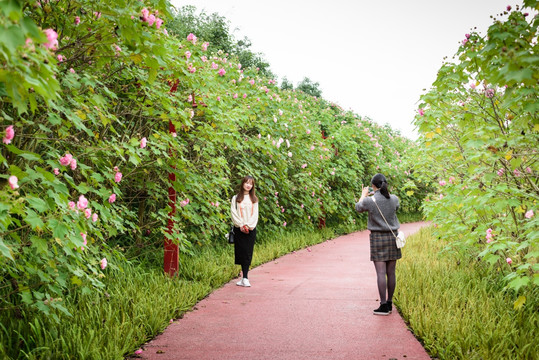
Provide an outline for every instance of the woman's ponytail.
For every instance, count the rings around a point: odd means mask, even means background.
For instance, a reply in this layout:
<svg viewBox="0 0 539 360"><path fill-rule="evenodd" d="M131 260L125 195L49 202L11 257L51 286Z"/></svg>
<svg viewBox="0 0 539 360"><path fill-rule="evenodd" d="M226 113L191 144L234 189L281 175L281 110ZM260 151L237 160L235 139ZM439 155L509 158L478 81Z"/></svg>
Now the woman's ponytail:
<svg viewBox="0 0 539 360"><path fill-rule="evenodd" d="M389 192L387 186L387 182L384 181L382 184L382 186L380 188L380 192L385 198L389 199L390 197Z"/></svg>
<svg viewBox="0 0 539 360"><path fill-rule="evenodd" d="M387 185L387 180L383 174L377 173L379 174L374 175L371 181L371 183L379 189L380 189L380 193L386 198L389 200L390 196Z"/></svg>

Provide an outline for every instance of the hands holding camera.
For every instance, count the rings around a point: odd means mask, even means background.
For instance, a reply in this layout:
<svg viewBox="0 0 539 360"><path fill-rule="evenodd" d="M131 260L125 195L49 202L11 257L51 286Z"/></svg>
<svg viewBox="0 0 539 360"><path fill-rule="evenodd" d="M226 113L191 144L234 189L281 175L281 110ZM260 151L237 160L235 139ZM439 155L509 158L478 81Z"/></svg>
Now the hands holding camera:
<svg viewBox="0 0 539 360"><path fill-rule="evenodd" d="M364 187L362 184L362 191L361 196L359 200L356 200L356 202L358 202L362 200L369 195L370 191L371 193L372 191L373 190L368 187Z"/></svg>
<svg viewBox="0 0 539 360"><path fill-rule="evenodd" d="M361 197L363 198L369 195L369 192L372 190L368 188L370 187L362 187L362 195Z"/></svg>

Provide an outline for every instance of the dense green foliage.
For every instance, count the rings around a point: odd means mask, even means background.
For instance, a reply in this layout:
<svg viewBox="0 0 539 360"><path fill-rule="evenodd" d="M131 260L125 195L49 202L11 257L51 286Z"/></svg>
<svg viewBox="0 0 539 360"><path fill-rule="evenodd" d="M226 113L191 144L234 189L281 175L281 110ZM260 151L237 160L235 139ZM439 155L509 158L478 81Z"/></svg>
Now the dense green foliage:
<svg viewBox="0 0 539 360"><path fill-rule="evenodd" d="M170 4L164 0L132 1L125 0L33 1L12 0L0 2L1 49L0 54L0 114L4 139L0 156L2 186L0 190L0 309L18 312L28 304L58 319L56 309L69 314L62 299L71 294L90 294L96 289L104 289L103 277L122 266L126 246L143 247L166 236L178 243L182 252L192 253L195 247L222 241L229 222L229 203L239 179L249 173L258 180L262 232L283 232L288 227L312 229L323 219L329 224L353 224L362 217L353 210L353 200L375 172L384 172L389 178L404 213L418 211L422 194L403 188L409 179L400 155L413 150L414 144L387 127L381 127L326 101L301 92L283 91L254 67L244 69L236 56L229 55L194 35L178 38L166 30ZM167 233L169 173L176 177L172 185L179 196L171 235Z"/></svg>
<svg viewBox="0 0 539 360"><path fill-rule="evenodd" d="M537 215L537 202L539 198L539 115L539 62L537 41L539 18L528 15L525 10L508 8L488 30L487 35L483 37L476 33L467 33L456 55L457 62L444 64L440 70L431 90L422 96L419 112L415 121L421 134L422 153L417 168L426 178L435 180L436 192L424 204L426 215L437 224L436 234L444 239L450 239L455 250L475 257L479 256L495 270L504 274L509 286L516 291L523 287L539 285L539 223ZM538 1L527 1L528 5L537 8Z"/></svg>
<svg viewBox="0 0 539 360"><path fill-rule="evenodd" d="M407 244L403 251L403 258L398 263L397 269L398 285L396 291L396 301L399 311L432 357L438 359L536 359L539 352L539 343L536 339L539 335L538 288L526 288L524 292L529 300L522 308L515 309L513 303L519 296L511 292L504 291L505 282L500 274L491 272L485 264L472 259L463 259L457 254L442 253L449 241L441 241L432 235L433 227L426 227L408 238Z"/></svg>

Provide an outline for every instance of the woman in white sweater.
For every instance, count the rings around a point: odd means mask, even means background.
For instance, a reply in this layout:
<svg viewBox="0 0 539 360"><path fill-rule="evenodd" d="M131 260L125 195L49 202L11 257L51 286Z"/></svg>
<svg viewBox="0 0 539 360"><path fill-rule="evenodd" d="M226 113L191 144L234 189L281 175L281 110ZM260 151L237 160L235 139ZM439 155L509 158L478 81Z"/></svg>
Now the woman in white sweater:
<svg viewBox="0 0 539 360"><path fill-rule="evenodd" d="M231 216L235 227L234 232L235 264L241 265L242 271L242 279L236 284L239 286L250 287L251 285L248 279L248 272L252 260L254 245L256 238L256 227L258 220L258 199L255 193L255 179L251 176L245 176L242 181L237 195L234 196L231 201Z"/></svg>

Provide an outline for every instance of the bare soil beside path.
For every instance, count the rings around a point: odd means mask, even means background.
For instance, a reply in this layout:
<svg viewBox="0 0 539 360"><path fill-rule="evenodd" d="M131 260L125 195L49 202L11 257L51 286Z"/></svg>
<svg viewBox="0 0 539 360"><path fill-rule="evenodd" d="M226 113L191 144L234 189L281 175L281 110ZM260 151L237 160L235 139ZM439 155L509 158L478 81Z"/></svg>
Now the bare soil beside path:
<svg viewBox="0 0 539 360"><path fill-rule="evenodd" d="M143 346L142 358L174 360L181 359L257 359L291 359L295 360L332 359L430 359L428 354L409 330L395 308L390 316L376 316L371 313L379 305L375 269L369 258L369 231L362 231L333 239L301 251L297 251L260 266L248 272L252 287L248 288L236 286L236 278L198 303L194 310L169 326L162 334ZM407 236L427 223L419 222L400 226ZM403 258L406 254L406 246L403 250Z"/></svg>

